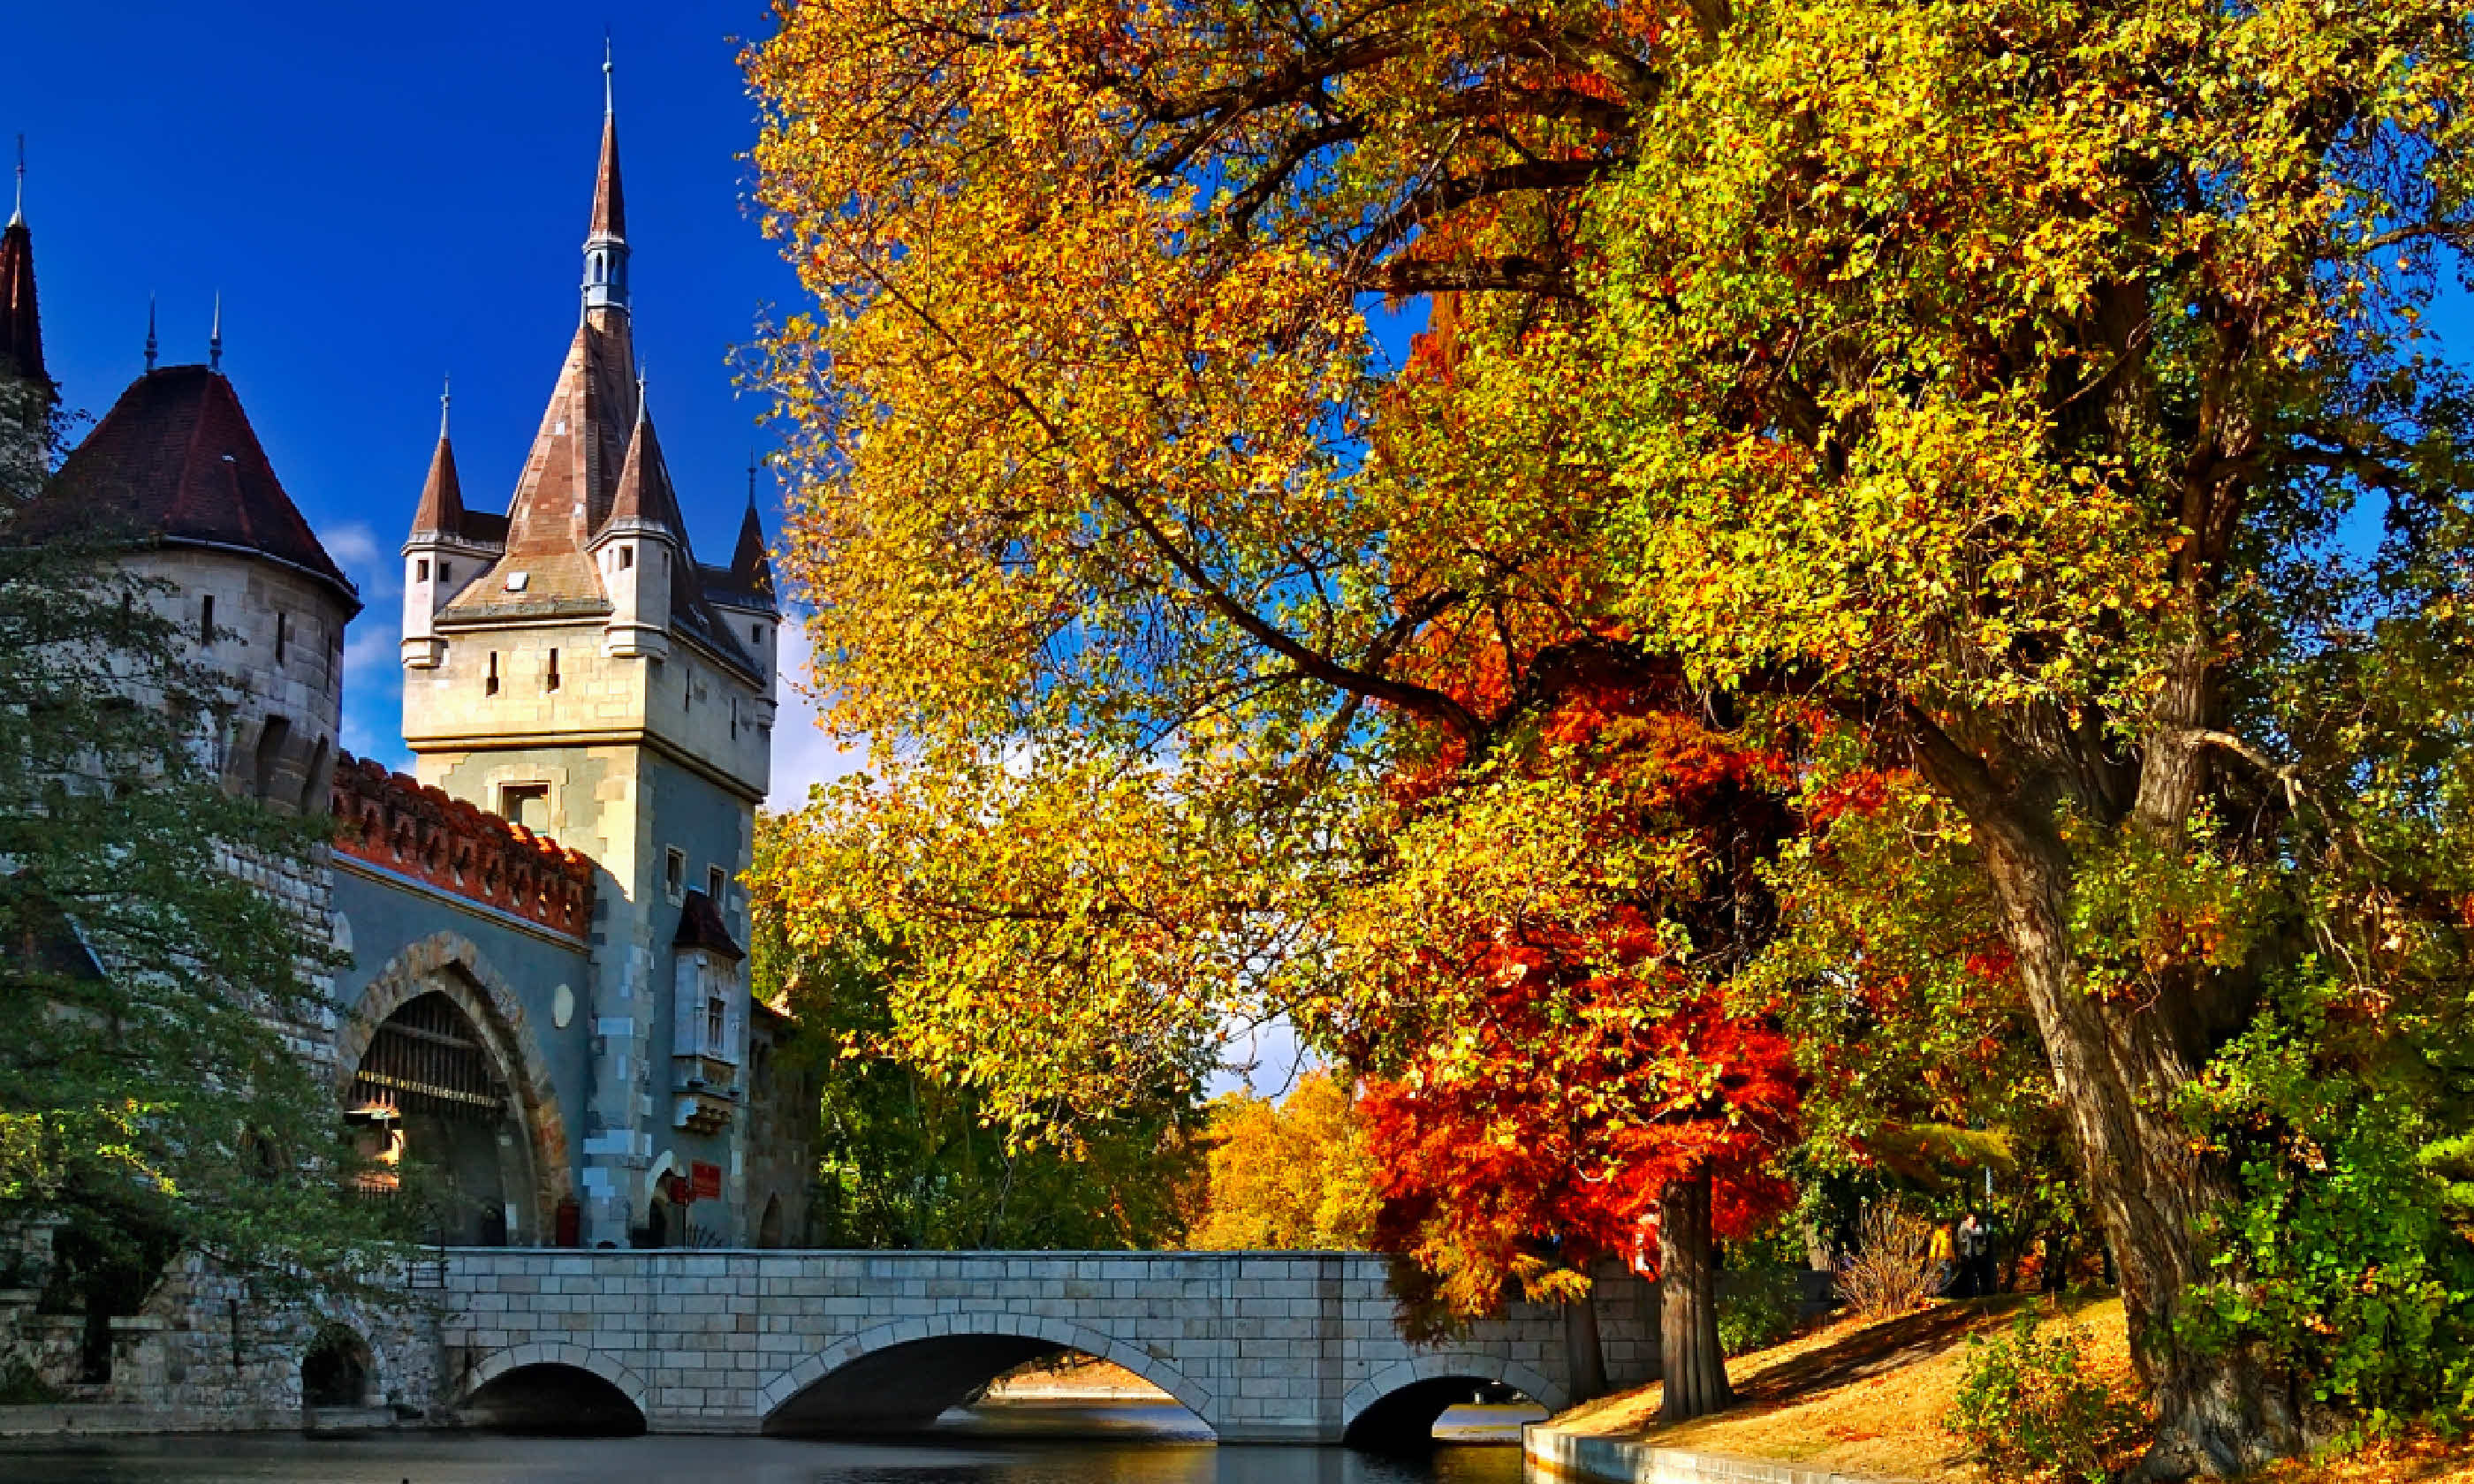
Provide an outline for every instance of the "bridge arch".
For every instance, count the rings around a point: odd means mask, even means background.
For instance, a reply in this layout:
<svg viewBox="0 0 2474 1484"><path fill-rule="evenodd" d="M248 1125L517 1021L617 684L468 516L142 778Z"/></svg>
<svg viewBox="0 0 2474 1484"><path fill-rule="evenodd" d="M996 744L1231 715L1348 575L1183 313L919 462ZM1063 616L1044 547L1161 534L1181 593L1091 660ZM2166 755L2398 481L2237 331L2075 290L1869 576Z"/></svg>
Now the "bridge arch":
<svg viewBox="0 0 2474 1484"><path fill-rule="evenodd" d="M912 1316L858 1332L777 1374L759 1391L759 1412L764 1433L903 1430L925 1425L996 1376L1025 1361L1067 1351L1080 1352L1115 1363L1164 1391L1207 1424L1218 1425L1213 1395L1146 1350L1101 1331L1050 1316L1007 1312L963 1312Z"/></svg>
<svg viewBox="0 0 2474 1484"><path fill-rule="evenodd" d="M584 1430L644 1431L648 1423L650 1390L639 1374L618 1359L581 1346L530 1342L494 1352L468 1371L456 1391L455 1407L468 1421L486 1424L544 1426L565 1430L583 1423ZM611 1392L633 1412L633 1421L616 1416L609 1404Z"/></svg>
<svg viewBox="0 0 2474 1484"><path fill-rule="evenodd" d="M1431 1439L1434 1423L1452 1405L1466 1399L1471 1383L1498 1383L1517 1389L1551 1413L1563 1411L1569 1403L1564 1387L1524 1363L1481 1352L1457 1351L1422 1354L1383 1368L1353 1386L1343 1398L1343 1441L1355 1448L1391 1448L1423 1445Z"/></svg>

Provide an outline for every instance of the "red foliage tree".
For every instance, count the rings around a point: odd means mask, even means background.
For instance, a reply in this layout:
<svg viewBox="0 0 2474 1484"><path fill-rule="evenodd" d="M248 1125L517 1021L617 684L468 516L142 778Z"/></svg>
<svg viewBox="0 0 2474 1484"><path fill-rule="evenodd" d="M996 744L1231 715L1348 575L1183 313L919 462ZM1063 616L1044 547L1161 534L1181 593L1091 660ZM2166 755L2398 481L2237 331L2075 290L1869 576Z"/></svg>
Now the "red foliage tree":
<svg viewBox="0 0 2474 1484"><path fill-rule="evenodd" d="M1793 1045L1769 1017L1729 1004L1729 978L1765 943L1776 916L1755 866L1792 831L1783 763L1680 714L1666 695L1593 685L1558 706L1533 752L1537 768L1599 785L1592 838L1654 839L1674 873L1620 878L1585 918L1503 917L1478 924L1455 949L1427 949L1415 969L1432 987L1389 1021L1354 1027L1370 1074L1360 1089L1374 1162L1385 1172L1380 1235L1437 1280L1433 1299L1459 1316L1490 1310L1516 1282L1533 1299L1585 1298L1589 1265L1608 1256L1635 1257L1653 1233L1663 1293L1661 1332L1668 1416L1695 1416L1730 1400L1715 1326L1713 1237L1745 1235L1793 1196L1769 1163L1796 1128L1802 1085ZM1591 1342L1582 1337L1575 1359L1588 1366Z"/></svg>

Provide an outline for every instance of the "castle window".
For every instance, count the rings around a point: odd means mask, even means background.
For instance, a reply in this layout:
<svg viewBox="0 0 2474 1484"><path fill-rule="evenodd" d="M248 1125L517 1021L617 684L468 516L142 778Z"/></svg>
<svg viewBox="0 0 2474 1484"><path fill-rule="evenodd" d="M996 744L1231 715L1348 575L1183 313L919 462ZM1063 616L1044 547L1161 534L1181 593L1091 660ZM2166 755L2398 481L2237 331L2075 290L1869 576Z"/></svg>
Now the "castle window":
<svg viewBox="0 0 2474 1484"><path fill-rule="evenodd" d="M488 658L488 671L485 681L485 695L494 696L498 693L499 685L497 652L490 652Z"/></svg>
<svg viewBox="0 0 2474 1484"><path fill-rule="evenodd" d="M727 878L722 867L715 865L708 868L708 878L707 895L719 908L725 904Z"/></svg>
<svg viewBox="0 0 2474 1484"><path fill-rule="evenodd" d="M633 562L633 551L632 546L622 545L618 548L618 566L620 571L632 569Z"/></svg>
<svg viewBox="0 0 2474 1484"><path fill-rule="evenodd" d="M684 851L674 848L667 849L665 862L665 879L666 891L672 900L679 899L683 890L686 856Z"/></svg>
<svg viewBox="0 0 2474 1484"><path fill-rule="evenodd" d="M416 581L424 583L430 580L430 564L428 559L417 559L416 563Z"/></svg>
<svg viewBox="0 0 2474 1484"><path fill-rule="evenodd" d="M503 818L537 834L546 833L548 828L548 785L545 783L504 784L500 791L500 812Z"/></svg>
<svg viewBox="0 0 2474 1484"><path fill-rule="evenodd" d="M547 653L547 662L545 678L545 690L555 691L560 688L561 679L559 665L559 651L552 647Z"/></svg>
<svg viewBox="0 0 2474 1484"><path fill-rule="evenodd" d="M211 645L215 635L214 608L216 604L213 595L209 594L203 598L201 613L200 641L202 645Z"/></svg>
<svg viewBox="0 0 2474 1484"><path fill-rule="evenodd" d="M305 816L314 816L324 811L327 780L326 777L329 748L328 740L322 738L317 744L302 786L301 812Z"/></svg>
<svg viewBox="0 0 2474 1484"><path fill-rule="evenodd" d="M275 647L275 661L279 666L285 661L288 648L288 614L279 611L277 617Z"/></svg>
<svg viewBox="0 0 2474 1484"><path fill-rule="evenodd" d="M451 581L451 565L448 562L442 560L438 565L438 580L442 585Z"/></svg>
<svg viewBox="0 0 2474 1484"><path fill-rule="evenodd" d="M267 801L272 799L276 774L288 737L289 722L285 717L276 716L267 718L257 743L255 760L255 792L257 799Z"/></svg>
<svg viewBox="0 0 2474 1484"><path fill-rule="evenodd" d="M761 624L751 624L750 633L751 643L757 645L761 648L763 641L763 632Z"/></svg>

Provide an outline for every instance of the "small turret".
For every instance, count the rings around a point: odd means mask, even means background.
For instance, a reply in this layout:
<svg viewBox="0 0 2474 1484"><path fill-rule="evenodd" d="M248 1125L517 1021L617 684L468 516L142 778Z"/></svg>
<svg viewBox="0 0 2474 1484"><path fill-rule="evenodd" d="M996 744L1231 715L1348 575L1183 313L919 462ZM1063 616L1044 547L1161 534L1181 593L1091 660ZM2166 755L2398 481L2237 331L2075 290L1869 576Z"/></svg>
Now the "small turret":
<svg viewBox="0 0 2474 1484"><path fill-rule="evenodd" d="M757 467L752 461L748 469L748 500L731 561L727 568L703 568L703 586L707 598L731 632L730 637L756 665L764 699L756 706L758 726L771 726L771 697L777 673L779 610L775 595L775 583L756 498Z"/></svg>
<svg viewBox="0 0 2474 1484"><path fill-rule="evenodd" d="M487 566L496 549L470 537L449 429L449 393L442 392L440 432L409 537L401 549L405 561L400 652L406 669L435 669L444 659L447 641L436 633L436 613Z"/></svg>
<svg viewBox="0 0 2474 1484"><path fill-rule="evenodd" d="M610 658L666 658L670 651L672 568L684 558L681 524L671 485L641 386L638 390L638 412L609 515L591 542L611 607L602 648Z"/></svg>

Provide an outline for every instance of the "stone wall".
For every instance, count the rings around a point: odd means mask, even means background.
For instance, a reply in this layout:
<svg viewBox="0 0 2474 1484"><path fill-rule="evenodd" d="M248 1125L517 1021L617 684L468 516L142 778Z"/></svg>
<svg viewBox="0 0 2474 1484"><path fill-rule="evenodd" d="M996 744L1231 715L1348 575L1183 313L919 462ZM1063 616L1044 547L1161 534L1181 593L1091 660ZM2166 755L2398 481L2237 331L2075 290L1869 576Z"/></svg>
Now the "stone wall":
<svg viewBox="0 0 2474 1484"><path fill-rule="evenodd" d="M56 1415L0 1417L0 1435L12 1431L162 1431L292 1428L305 1424L302 1364L319 1336L334 1326L347 1329L365 1347L370 1372L361 1401L393 1421L428 1422L438 1401L438 1293L405 1288L383 1304L352 1301L279 1302L266 1299L250 1283L191 1256L171 1270L136 1314L111 1318L110 1376L99 1382L82 1379L85 1316L40 1312L37 1289L0 1289L0 1354L27 1362L61 1400L56 1407L0 1409Z"/></svg>

